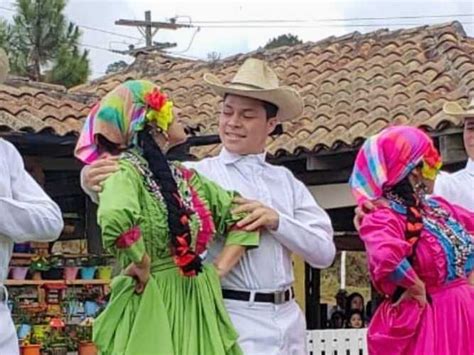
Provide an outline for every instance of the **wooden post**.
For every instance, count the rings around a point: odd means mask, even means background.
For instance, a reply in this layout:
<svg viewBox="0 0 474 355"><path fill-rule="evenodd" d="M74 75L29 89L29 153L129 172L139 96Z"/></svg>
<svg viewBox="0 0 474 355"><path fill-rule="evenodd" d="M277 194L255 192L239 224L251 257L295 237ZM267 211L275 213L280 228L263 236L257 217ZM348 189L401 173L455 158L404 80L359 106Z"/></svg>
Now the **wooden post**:
<svg viewBox="0 0 474 355"><path fill-rule="evenodd" d="M150 24L151 22L151 11L145 11L145 22L147 22L147 24L145 27L145 34L146 46L148 47L152 46L152 28Z"/></svg>
<svg viewBox="0 0 474 355"><path fill-rule="evenodd" d="M101 255L103 252L100 229L97 223L97 205L92 202L87 196L86 199L86 221L85 219L86 227L86 233L88 249L88 253L96 255Z"/></svg>
<svg viewBox="0 0 474 355"><path fill-rule="evenodd" d="M305 269L305 273L306 293L305 297L306 305L306 312L307 328L308 330L317 329L321 329L321 320L320 297L320 270L313 268L306 263Z"/></svg>
<svg viewBox="0 0 474 355"><path fill-rule="evenodd" d="M296 301L304 312L306 308L305 295L305 263L303 258L293 253L292 259L293 263L293 267L295 280L294 285L295 297Z"/></svg>
<svg viewBox="0 0 474 355"><path fill-rule="evenodd" d="M343 289L343 291L346 287L346 251L342 251L341 254L341 260L340 279L340 289Z"/></svg>

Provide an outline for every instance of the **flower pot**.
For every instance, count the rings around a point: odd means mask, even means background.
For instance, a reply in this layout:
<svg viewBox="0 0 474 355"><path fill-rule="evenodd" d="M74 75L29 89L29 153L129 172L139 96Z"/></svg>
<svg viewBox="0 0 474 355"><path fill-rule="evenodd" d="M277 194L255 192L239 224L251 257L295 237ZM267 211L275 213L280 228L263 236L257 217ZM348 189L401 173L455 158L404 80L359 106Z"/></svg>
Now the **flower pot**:
<svg viewBox="0 0 474 355"><path fill-rule="evenodd" d="M42 280L42 278L41 271L34 271L32 275L32 280Z"/></svg>
<svg viewBox="0 0 474 355"><path fill-rule="evenodd" d="M60 345L62 346L53 346L50 351L50 355L67 355L67 348L68 347Z"/></svg>
<svg viewBox="0 0 474 355"><path fill-rule="evenodd" d="M20 340L26 338L30 333L32 328L30 324L22 323L23 324L19 324L17 328L17 336Z"/></svg>
<svg viewBox="0 0 474 355"><path fill-rule="evenodd" d="M63 278L63 269L59 268L51 268L50 270L44 271L41 272L42 276L43 279L48 280L59 280Z"/></svg>
<svg viewBox="0 0 474 355"><path fill-rule="evenodd" d="M19 280L24 280L26 277L28 271L28 267L20 267L16 266L11 268L11 275L12 279Z"/></svg>
<svg viewBox="0 0 474 355"><path fill-rule="evenodd" d="M84 280L90 280L94 279L94 276L96 271L96 267L94 266L90 266L88 267L82 267L81 270L81 278Z"/></svg>
<svg viewBox="0 0 474 355"><path fill-rule="evenodd" d="M31 251L31 247L29 242L25 242L27 243L18 243L14 244L13 252L16 253L30 253Z"/></svg>
<svg viewBox="0 0 474 355"><path fill-rule="evenodd" d="M86 317L91 316L96 316L94 315L98 312L99 308L98 304L94 301L85 301L84 304L84 312Z"/></svg>
<svg viewBox="0 0 474 355"><path fill-rule="evenodd" d="M65 266L63 275L65 280L75 280L77 277L77 273L78 275L79 268L74 266L69 266L71 267L66 267Z"/></svg>
<svg viewBox="0 0 474 355"><path fill-rule="evenodd" d="M24 345L20 346L20 354L23 355L40 355L40 350L41 346L38 344L30 344L28 345Z"/></svg>
<svg viewBox="0 0 474 355"><path fill-rule="evenodd" d="M78 355L97 355L98 352L96 347L94 343L90 342L80 342L78 348Z"/></svg>
<svg viewBox="0 0 474 355"><path fill-rule="evenodd" d="M98 269L98 279L103 280L110 281L112 276L112 266L99 266Z"/></svg>

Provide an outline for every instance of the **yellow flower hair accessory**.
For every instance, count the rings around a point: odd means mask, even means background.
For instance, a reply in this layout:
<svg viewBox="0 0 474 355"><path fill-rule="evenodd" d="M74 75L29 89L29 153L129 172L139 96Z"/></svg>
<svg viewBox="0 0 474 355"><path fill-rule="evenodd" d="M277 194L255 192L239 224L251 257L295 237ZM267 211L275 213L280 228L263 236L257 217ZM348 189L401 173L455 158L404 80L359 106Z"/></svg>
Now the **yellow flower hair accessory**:
<svg viewBox="0 0 474 355"><path fill-rule="evenodd" d="M160 128L163 132L167 132L170 125L173 121L173 102L169 100L166 95L156 88L145 96L145 101L148 106L148 111L146 114L146 118L147 122L154 122L158 128Z"/></svg>
<svg viewBox="0 0 474 355"><path fill-rule="evenodd" d="M426 161L423 161L421 173L424 178L430 180L435 180L435 179L441 168L442 164L441 162L437 162L434 166L430 166Z"/></svg>

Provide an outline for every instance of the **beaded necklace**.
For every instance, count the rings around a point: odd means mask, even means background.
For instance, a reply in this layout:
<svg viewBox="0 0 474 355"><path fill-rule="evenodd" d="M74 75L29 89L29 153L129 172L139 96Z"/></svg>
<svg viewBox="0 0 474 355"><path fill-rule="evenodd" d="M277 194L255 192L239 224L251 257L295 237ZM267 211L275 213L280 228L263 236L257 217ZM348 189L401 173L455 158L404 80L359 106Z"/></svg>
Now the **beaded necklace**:
<svg viewBox="0 0 474 355"><path fill-rule="evenodd" d="M459 222L452 217L438 202L432 199L423 197L421 205L422 207L421 211L424 227L434 235L435 235L443 246L448 248L448 251L452 252L453 258L449 258L448 279L453 279L457 277L465 277L466 273L465 268L468 259L473 257L473 246L472 237ZM385 196L389 199L392 209L401 214L406 214L406 208L402 200L397 196L393 194L388 194ZM449 269L454 270L449 273Z"/></svg>

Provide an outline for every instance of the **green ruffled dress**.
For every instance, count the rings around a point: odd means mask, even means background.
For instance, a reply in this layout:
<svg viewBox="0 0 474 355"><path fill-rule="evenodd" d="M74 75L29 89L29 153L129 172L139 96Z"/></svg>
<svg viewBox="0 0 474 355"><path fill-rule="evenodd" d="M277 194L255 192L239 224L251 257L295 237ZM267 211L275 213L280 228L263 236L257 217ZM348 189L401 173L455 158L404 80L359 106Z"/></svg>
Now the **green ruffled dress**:
<svg viewBox="0 0 474 355"><path fill-rule="evenodd" d="M94 322L93 339L101 354L114 355L228 355L243 354L237 343L238 336L224 306L219 278L212 264L204 265L203 271L194 277L183 276L170 256L166 205L160 197L159 188L153 185L146 163L138 154L131 152L125 154L120 161L120 169L106 180L99 198L98 219L105 248L114 254L123 269L132 262L141 260L145 252L150 256L152 264L152 276L141 296L134 293L135 280L126 276L119 276L113 279L111 286L111 298L106 308ZM241 231L233 227L242 216L236 216L231 213L232 203L235 194L227 191L200 175L177 164L172 164L172 171L178 183L179 192L186 206L195 212L190 219L190 227L195 249L201 253L208 242L216 235L226 236L226 244L256 247L259 242L259 233Z"/></svg>

